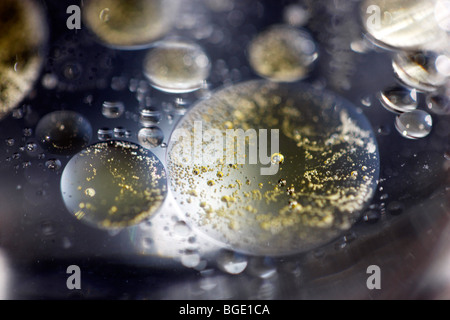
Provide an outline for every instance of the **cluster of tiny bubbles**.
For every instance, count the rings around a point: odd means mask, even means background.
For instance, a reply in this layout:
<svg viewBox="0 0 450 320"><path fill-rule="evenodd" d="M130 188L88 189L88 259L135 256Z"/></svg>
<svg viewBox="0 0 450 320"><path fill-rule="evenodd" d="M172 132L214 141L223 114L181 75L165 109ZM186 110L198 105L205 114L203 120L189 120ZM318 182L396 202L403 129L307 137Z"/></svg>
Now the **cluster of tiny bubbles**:
<svg viewBox="0 0 450 320"><path fill-rule="evenodd" d="M309 73L313 64L318 57L317 47L314 40L308 31L292 27L288 25L274 25L261 33L252 40L248 49L248 55L249 61L254 71L260 76L273 81L282 82L294 82L305 78Z"/></svg>
<svg viewBox="0 0 450 320"><path fill-rule="evenodd" d="M144 62L144 73L152 86L157 89L165 92L176 93L192 92L201 88L203 84L209 76L211 67L209 59L202 47L196 44L181 40L170 39L162 41L148 52Z"/></svg>
<svg viewBox="0 0 450 320"><path fill-rule="evenodd" d="M431 131L433 122L430 114L425 111L421 110L414 110L414 111L402 114L396 117L395 126L399 133L406 138L411 139L416 139L423 138L429 135Z"/></svg>
<svg viewBox="0 0 450 320"><path fill-rule="evenodd" d="M11 0L3 0L0 5L0 15L3 17L0 22L0 47L2 48L0 56L0 119L9 114L31 90L39 75L42 63L43 63L42 54L47 45L48 35L48 31L42 6L37 2L30 0L19 1Z"/></svg>
<svg viewBox="0 0 450 320"><path fill-rule="evenodd" d="M71 214L77 219L97 228L109 230L119 230L125 227L138 224L153 215L158 211L166 197L167 191L166 173L162 164L154 154L138 145L128 142L118 140L114 141L101 142L86 148L72 158L64 169L61 180L61 191L65 205Z"/></svg>
<svg viewBox="0 0 450 320"><path fill-rule="evenodd" d="M53 154L72 155L78 152L88 145L92 137L93 133L92 128L89 122L85 117L78 113L73 111L55 111L44 116L37 125L36 130L36 138L45 151Z"/></svg>
<svg viewBox="0 0 450 320"><path fill-rule="evenodd" d="M102 112L103 116L109 119L113 119L120 118L123 114L125 110L125 106L123 102L119 101L105 101L102 106Z"/></svg>
<svg viewBox="0 0 450 320"><path fill-rule="evenodd" d="M101 42L108 46L119 49L138 49L149 46L153 42L166 34L171 29L178 11L179 4L180 0L85 0L83 10L83 18L86 25L97 37Z"/></svg>
<svg viewBox="0 0 450 320"><path fill-rule="evenodd" d="M161 146L164 140L164 135L163 131L159 128L154 126L150 127L148 127L140 129L138 133L138 139L140 144L144 147L148 149L157 148L155 147Z"/></svg>
<svg viewBox="0 0 450 320"><path fill-rule="evenodd" d="M400 113L409 112L415 110L418 106L417 93L415 89L411 90L407 88L400 86L394 86L381 91L379 95L379 99L383 107L385 107L388 111L396 113Z"/></svg>

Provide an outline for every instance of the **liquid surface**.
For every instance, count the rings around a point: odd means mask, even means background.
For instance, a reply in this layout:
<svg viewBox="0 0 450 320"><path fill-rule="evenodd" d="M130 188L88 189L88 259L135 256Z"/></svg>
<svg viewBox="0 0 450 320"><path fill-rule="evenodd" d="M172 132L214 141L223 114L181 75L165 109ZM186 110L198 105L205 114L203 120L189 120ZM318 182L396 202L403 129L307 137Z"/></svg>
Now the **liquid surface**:
<svg viewBox="0 0 450 320"><path fill-rule="evenodd" d="M134 144L118 141L100 142L87 148L72 158L64 170L61 180L61 190L66 207L77 219L99 228L110 229L121 228L137 224L154 214L160 207L165 198L167 191L165 170L157 158L150 152Z"/></svg>
<svg viewBox="0 0 450 320"><path fill-rule="evenodd" d="M312 88L302 85L286 85L256 81L241 84L220 91L208 99L197 104L181 121L171 138L168 149L168 168L170 175L170 185L183 212L186 223L203 234L234 250L252 254L279 255L309 250L329 241L351 226L367 202L371 199L379 172L379 159L376 141L368 121L347 102L331 94L314 92ZM254 129L259 140L250 135L231 144L226 141L226 130L236 133L238 129L249 132ZM236 160L243 144L245 151L243 164ZM278 170L262 174L262 169L278 165ZM250 163L256 149L260 160ZM234 162L227 156L230 150L235 155ZM272 139L277 129L279 134L279 141ZM265 135L268 148L262 146ZM224 153L220 154L222 144Z"/></svg>

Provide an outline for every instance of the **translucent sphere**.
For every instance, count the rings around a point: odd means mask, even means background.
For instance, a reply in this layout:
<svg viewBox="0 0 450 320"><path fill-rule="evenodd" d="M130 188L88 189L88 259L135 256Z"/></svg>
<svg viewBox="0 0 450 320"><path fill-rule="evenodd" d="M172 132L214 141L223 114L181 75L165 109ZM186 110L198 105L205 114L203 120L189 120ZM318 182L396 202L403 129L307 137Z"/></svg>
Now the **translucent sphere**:
<svg viewBox="0 0 450 320"><path fill-rule="evenodd" d="M109 141L96 144L85 149L73 157L64 169L61 180L61 190L66 207L77 219L99 228L108 229L115 229L137 224L154 214L161 207L167 192L165 171L159 160L149 151L132 143L117 141Z"/></svg>
<svg viewBox="0 0 450 320"><path fill-rule="evenodd" d="M447 45L449 39L445 30L440 27L441 19L438 20L435 14L435 9L438 3L438 0L365 0L361 6L361 13L363 23L370 36L382 45L395 48L411 50L424 49L436 49Z"/></svg>
<svg viewBox="0 0 450 320"><path fill-rule="evenodd" d="M0 4L0 49L0 120L4 117L22 101L24 97L28 94L38 77L43 60L41 55L46 46L47 38L47 29L45 17L42 9L36 1L28 0L19 1L15 0L2 0Z"/></svg>
<svg viewBox="0 0 450 320"><path fill-rule="evenodd" d="M161 129L157 127L148 127L150 128L145 128L141 129L138 133L138 139L140 144L144 147L150 149L157 147L161 145L164 139L164 135Z"/></svg>
<svg viewBox="0 0 450 320"><path fill-rule="evenodd" d="M170 139L167 154L168 159L169 181L175 198L185 216L183 220L192 228L226 247L246 253L262 255L279 255L310 250L329 241L351 226L372 196L378 177L379 164L377 143L369 122L349 103L334 95L299 84L282 84L266 81L252 81L229 87L194 106L178 124Z"/></svg>
<svg viewBox="0 0 450 320"><path fill-rule="evenodd" d="M288 26L280 25L272 27L258 35L251 43L248 50L249 60L252 67L256 73L263 77L274 81L283 82L293 82L305 78L308 74L314 61L317 59L318 55L316 44L308 32Z"/></svg>
<svg viewBox="0 0 450 320"><path fill-rule="evenodd" d="M103 42L110 47L130 49L145 47L168 32L171 28L178 9L178 0L84 0L83 15L84 21L89 29Z"/></svg>
<svg viewBox="0 0 450 320"><path fill-rule="evenodd" d="M436 59L440 56L433 52L418 52L414 53L401 52L395 56L392 64L396 77L405 85L411 88L414 88L420 91L429 92L435 91L441 86L445 84L447 80L446 76L438 72L436 68Z"/></svg>
<svg viewBox="0 0 450 320"><path fill-rule="evenodd" d="M201 88L210 73L210 63L209 59L201 47L195 44L176 40L169 40L160 43L147 54L144 64L144 73L154 88L165 92L176 93L190 92Z"/></svg>
<svg viewBox="0 0 450 320"><path fill-rule="evenodd" d="M44 116L39 122L36 128L36 136L40 144L49 153L65 155L71 155L78 152L88 145L92 137L93 133L91 125L87 119L80 114L72 111L55 111Z"/></svg>
<svg viewBox="0 0 450 320"><path fill-rule="evenodd" d="M401 87L391 87L380 92L380 101L383 106L389 111L396 113L410 112L416 109L418 105L417 94L415 90L411 90Z"/></svg>
<svg viewBox="0 0 450 320"><path fill-rule="evenodd" d="M395 126L399 133L406 138L411 139L416 139L423 138L429 135L432 129L432 119L431 115L426 112L422 110L416 110L411 112L402 114L396 118Z"/></svg>

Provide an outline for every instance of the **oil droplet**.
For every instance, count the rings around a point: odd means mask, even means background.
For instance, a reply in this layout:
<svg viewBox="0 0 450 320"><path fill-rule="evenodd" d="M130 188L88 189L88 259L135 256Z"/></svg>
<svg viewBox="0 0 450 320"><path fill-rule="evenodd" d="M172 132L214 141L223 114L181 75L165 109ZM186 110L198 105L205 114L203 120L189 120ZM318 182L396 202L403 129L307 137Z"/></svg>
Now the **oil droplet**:
<svg viewBox="0 0 450 320"><path fill-rule="evenodd" d="M7 140L6 138L6 142L5 140L7 146L10 147L14 146L15 142L16 141L12 138L8 138Z"/></svg>
<svg viewBox="0 0 450 320"><path fill-rule="evenodd" d="M152 42L167 33L171 28L178 9L178 0L135 0L131 1L127 0L85 0L83 10L83 18L86 25L102 42L111 47L122 49L137 49L148 46Z"/></svg>
<svg viewBox="0 0 450 320"><path fill-rule="evenodd" d="M191 231L188 225L183 221L179 221L175 224L174 229L175 233L180 236L185 237L187 237L190 233Z"/></svg>
<svg viewBox="0 0 450 320"><path fill-rule="evenodd" d="M49 160L45 162L45 167L52 171L56 171L59 170L62 166L62 164L60 160L58 159L49 159Z"/></svg>
<svg viewBox="0 0 450 320"><path fill-rule="evenodd" d="M289 26L278 25L273 26L256 37L251 43L249 47L249 60L252 67L260 76L274 81L285 82L294 82L307 77L313 63L318 57L316 45L309 33L304 30L300 30Z"/></svg>
<svg viewBox="0 0 450 320"><path fill-rule="evenodd" d="M286 23L294 27L298 27L303 26L308 22L310 16L307 10L303 7L299 5L294 4L286 6L283 13L285 23Z"/></svg>
<svg viewBox="0 0 450 320"><path fill-rule="evenodd" d="M92 128L89 122L82 115L72 111L55 111L44 116L39 122L36 128L36 137L41 145L47 152L55 154L70 155L75 154L88 145L92 137Z"/></svg>
<svg viewBox="0 0 450 320"><path fill-rule="evenodd" d="M381 216L380 212L378 211L371 210L371 211L366 212L363 217L363 220L368 223L371 224L378 222L380 220Z"/></svg>
<svg viewBox="0 0 450 320"><path fill-rule="evenodd" d="M172 40L168 40L160 43L154 48L149 51L144 62L144 72L153 87L159 90L171 93L181 93L194 91L200 89L210 73L210 63L209 59L201 47L193 43Z"/></svg>
<svg viewBox="0 0 450 320"><path fill-rule="evenodd" d="M48 36L48 32L45 19L42 8L37 1L26 0L22 1L8 0L0 1L0 16L5 18L0 19L0 45L2 49L0 56L0 120L4 117L20 103L23 99L31 90L38 77L43 60L40 53L46 47Z"/></svg>
<svg viewBox="0 0 450 320"><path fill-rule="evenodd" d="M125 110L125 106L124 106L123 102L118 101L116 102L105 101L103 104L102 111L103 116L107 118L112 119L120 118L123 114Z"/></svg>
<svg viewBox="0 0 450 320"><path fill-rule="evenodd" d="M61 180L61 190L64 202L67 208L77 219L99 228L106 229L118 229L137 224L154 215L164 200L167 192L165 171L159 160L149 151L132 143L120 141L109 141L99 143L88 147L73 157L64 169Z"/></svg>
<svg viewBox="0 0 450 320"><path fill-rule="evenodd" d="M142 126L146 127L150 127L160 122L161 120L162 114L161 116L161 111L153 109L146 108L141 110L140 111L140 119L139 121Z"/></svg>
<svg viewBox="0 0 450 320"><path fill-rule="evenodd" d="M409 53L401 52L394 57L392 65L396 76L403 84L409 87L414 88L420 91L429 92L435 92L440 86L444 85L446 81L446 77L438 72L436 69L436 60L437 56L436 53L430 52Z"/></svg>
<svg viewBox="0 0 450 320"><path fill-rule="evenodd" d="M114 137L119 139L124 138L127 136L127 132L128 132L125 128L121 127L116 127L115 129L114 127L113 134L114 132Z"/></svg>
<svg viewBox="0 0 450 320"><path fill-rule="evenodd" d="M380 102L388 111L396 113L410 112L416 109L418 105L417 96L416 90L411 90L401 87L392 87L387 89L380 92Z"/></svg>
<svg viewBox="0 0 450 320"><path fill-rule="evenodd" d="M447 43L447 36L445 30L440 28L436 19L434 9L436 4L436 0L365 0L361 7L362 20L366 29L372 38L379 44L389 47L410 50L422 49L426 47L438 47Z"/></svg>
<svg viewBox="0 0 450 320"><path fill-rule="evenodd" d="M440 115L450 115L450 98L444 94L436 93L431 94L427 95L426 100L429 110L435 114Z"/></svg>
<svg viewBox="0 0 450 320"><path fill-rule="evenodd" d="M391 202L387 205L387 210L390 214L395 215L400 215L403 211L405 207L404 206L401 202L395 201Z"/></svg>
<svg viewBox="0 0 450 320"><path fill-rule="evenodd" d="M113 134L114 134L112 129L106 128L102 128L97 131L97 133L98 139L102 141L109 140L113 138Z"/></svg>
<svg viewBox="0 0 450 320"><path fill-rule="evenodd" d="M144 147L150 149L160 146L164 139L164 135L162 131L162 130L157 127L151 127L149 128L145 128L141 129L138 133L138 139L140 144Z"/></svg>
<svg viewBox="0 0 450 320"><path fill-rule="evenodd" d="M247 268L248 262L247 258L243 255L227 250L222 250L217 259L217 264L220 270L229 274L235 275L240 274Z"/></svg>
<svg viewBox="0 0 450 320"><path fill-rule="evenodd" d="M396 118L395 125L397 130L400 134L406 138L412 139L416 139L423 138L429 135L431 131L432 127L432 117L426 112L422 110L416 110L411 112L402 114Z"/></svg>
<svg viewBox="0 0 450 320"><path fill-rule="evenodd" d="M200 263L201 262L201 258L199 254L194 252L188 252L181 255L181 262L183 265L184 266L188 268L193 268L197 267Z"/></svg>
<svg viewBox="0 0 450 320"><path fill-rule="evenodd" d="M182 211L188 213L183 219L193 229L235 251L255 255L280 255L307 251L327 242L339 235L356 221L374 194L379 172L379 163L377 143L370 123L353 105L333 94L302 84L283 84L267 81L251 81L228 87L214 94L211 98L200 101L180 120L169 142L167 157L170 184L174 196ZM235 128L242 128L249 138L234 138L234 143L227 144L226 120L233 123ZM199 121L205 134L215 132L215 139L204 139L199 143L194 140ZM251 132L267 129L267 144L251 138ZM363 174L351 175L352 171L364 166L368 169ZM272 130L278 130L279 139L273 141L269 135ZM268 168L278 168L267 176L260 170ZM243 163L238 163L239 150L243 150ZM223 172L223 177L217 178L218 171ZM207 185L210 180L216 183L212 186ZM282 168L277 165L284 159ZM256 156L256 161L251 163L251 158ZM233 155L234 161L226 156Z"/></svg>

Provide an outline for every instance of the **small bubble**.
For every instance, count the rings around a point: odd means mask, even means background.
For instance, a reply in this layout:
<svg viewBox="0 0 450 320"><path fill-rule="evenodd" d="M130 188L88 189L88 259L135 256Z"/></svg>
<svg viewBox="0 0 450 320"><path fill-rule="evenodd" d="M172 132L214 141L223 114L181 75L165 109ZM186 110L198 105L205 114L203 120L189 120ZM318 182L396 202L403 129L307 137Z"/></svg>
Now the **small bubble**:
<svg viewBox="0 0 450 320"><path fill-rule="evenodd" d="M363 97L361 100L361 104L366 107L370 107L372 104L371 97L369 96L365 96L367 97Z"/></svg>
<svg viewBox="0 0 450 320"><path fill-rule="evenodd" d="M97 133L98 139L102 141L108 140L113 138L113 134L114 134L112 129L106 128L102 128L97 131Z"/></svg>
<svg viewBox="0 0 450 320"><path fill-rule="evenodd" d="M229 274L236 275L241 273L247 268L248 262L246 257L237 253L232 252L224 250L219 255L217 259L217 263L220 270Z"/></svg>
<svg viewBox="0 0 450 320"><path fill-rule="evenodd" d="M26 150L29 152L34 152L36 151L38 147L36 143L32 142L30 142L26 144Z"/></svg>
<svg viewBox="0 0 450 320"><path fill-rule="evenodd" d="M387 206L387 211L392 215L399 215L403 212L404 208L404 206L401 202L395 201L391 201Z"/></svg>
<svg viewBox="0 0 450 320"><path fill-rule="evenodd" d="M25 137L29 137L33 134L33 130L30 128L27 128L23 129L23 136Z"/></svg>
<svg viewBox="0 0 450 320"><path fill-rule="evenodd" d="M114 132L114 137L119 139L127 137L126 136L126 134L127 130L125 128L121 127L116 127L115 129L114 127L113 134Z"/></svg>
<svg viewBox="0 0 450 320"><path fill-rule="evenodd" d="M432 94L428 95L426 99L429 110L435 114L440 115L450 115L450 98L447 96L443 94L435 93L436 94Z"/></svg>
<svg viewBox="0 0 450 320"><path fill-rule="evenodd" d="M175 224L174 229L175 233L180 236L185 237L189 235L191 230L190 229L188 225L183 221L180 221Z"/></svg>
<svg viewBox="0 0 450 320"><path fill-rule="evenodd" d="M303 7L299 5L293 4L288 6L284 9L283 18L283 20L288 24L292 26L297 27L304 26L308 21L310 17L308 11Z"/></svg>
<svg viewBox="0 0 450 320"><path fill-rule="evenodd" d="M56 75L54 74L45 74L42 78L42 85L45 89L49 90L53 90L54 89L58 86L58 79Z"/></svg>
<svg viewBox="0 0 450 320"><path fill-rule="evenodd" d="M160 122L162 117L161 113L159 110L149 109L142 109L140 112L140 116L139 121L142 126L146 127L150 127Z"/></svg>
<svg viewBox="0 0 450 320"><path fill-rule="evenodd" d="M194 268L198 266L200 264L201 260L200 255L195 252L185 252L181 257L181 262L183 265L184 266L188 268Z"/></svg>
<svg viewBox="0 0 450 320"><path fill-rule="evenodd" d="M371 210L371 211L366 212L363 217L363 220L368 223L371 224L375 223L379 221L381 217L381 213L378 211Z"/></svg>
<svg viewBox="0 0 450 320"><path fill-rule="evenodd" d="M399 133L406 138L412 139L416 139L423 138L429 135L431 131L432 127L432 119L431 115L426 112L422 110L416 110L411 112L402 114L397 117L395 122L395 126Z"/></svg>
<svg viewBox="0 0 450 320"><path fill-rule="evenodd" d="M143 248L147 249L151 249L153 247L154 243L153 239L149 237L145 237L142 242L142 244Z"/></svg>
<svg viewBox="0 0 450 320"><path fill-rule="evenodd" d="M110 119L114 119L118 118L122 116L125 110L125 106L122 101L121 103L120 101L114 102L105 101L103 104L102 111L103 116Z"/></svg>
<svg viewBox="0 0 450 320"><path fill-rule="evenodd" d="M200 89L210 74L210 62L208 57L201 47L196 44L179 41L164 41L149 51L145 59L144 66L144 74L150 82L153 87L164 92L177 93L191 92Z"/></svg>
<svg viewBox="0 0 450 320"><path fill-rule="evenodd" d="M403 87L396 86L384 90L380 92L380 102L384 108L391 112L398 113L410 112L416 109L418 105L417 96L416 90L410 90Z"/></svg>
<svg viewBox="0 0 450 320"><path fill-rule="evenodd" d="M45 166L50 170L55 171L59 170L62 166L61 161L58 159L49 159L49 160L45 162Z"/></svg>
<svg viewBox="0 0 450 320"><path fill-rule="evenodd" d="M120 91L125 90L127 86L127 82L126 78L122 77L113 77L111 81L111 89L112 89L116 91Z"/></svg>
<svg viewBox="0 0 450 320"><path fill-rule="evenodd" d="M12 138L9 138L5 140L7 146L10 147L14 146L15 142L16 141Z"/></svg>
<svg viewBox="0 0 450 320"><path fill-rule="evenodd" d="M64 77L68 80L76 80L80 78L82 73L82 68L80 64L76 63L68 63L63 69L63 73Z"/></svg>
<svg viewBox="0 0 450 320"><path fill-rule="evenodd" d="M41 231L44 236L50 236L55 234L55 228L53 222L49 221L45 221L41 223Z"/></svg>
<svg viewBox="0 0 450 320"><path fill-rule="evenodd" d="M146 148L151 149L160 146L164 139L164 135L162 131L162 130L157 127L148 127L150 128L145 128L141 129L138 133L138 139L141 145Z"/></svg>

